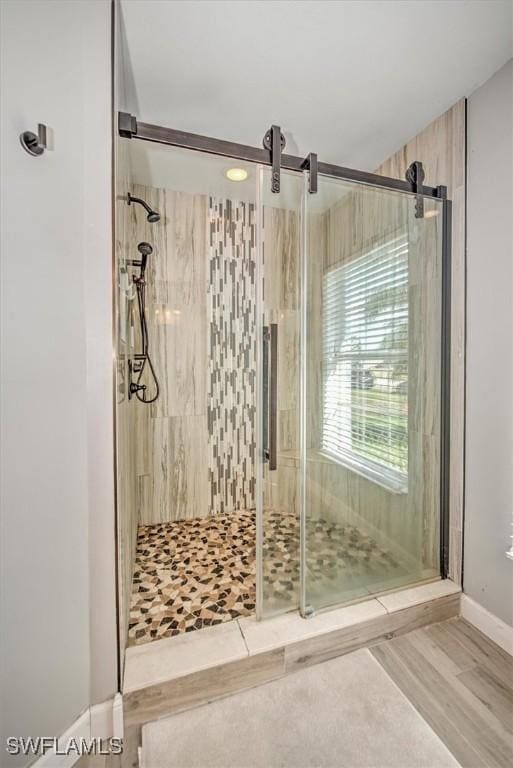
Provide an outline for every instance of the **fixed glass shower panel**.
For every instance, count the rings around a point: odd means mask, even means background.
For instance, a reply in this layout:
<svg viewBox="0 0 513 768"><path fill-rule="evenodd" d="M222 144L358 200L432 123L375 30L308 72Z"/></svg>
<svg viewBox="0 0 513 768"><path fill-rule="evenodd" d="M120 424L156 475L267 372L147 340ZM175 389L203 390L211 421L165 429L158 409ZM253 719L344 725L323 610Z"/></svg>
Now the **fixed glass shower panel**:
<svg viewBox="0 0 513 768"><path fill-rule="evenodd" d="M257 165L229 157L120 138L116 205L117 335L118 534L120 571L120 616L122 640L132 646L255 613L255 542L257 353L256 302L256 211ZM146 343L160 387L157 399L148 366L139 382L135 369L142 352L139 289L144 282ZM147 396L140 400L129 384L145 385ZM150 248L142 281L141 256ZM152 213L133 198L144 201ZM237 181L229 179L235 169Z"/></svg>
<svg viewBox="0 0 513 768"><path fill-rule="evenodd" d="M304 194L302 271L301 276L301 492L301 610L304 616L333 604L355 601L402 586L440 576L441 285L442 202L426 199L424 218L416 218L415 198L411 195L320 176L318 194Z"/></svg>

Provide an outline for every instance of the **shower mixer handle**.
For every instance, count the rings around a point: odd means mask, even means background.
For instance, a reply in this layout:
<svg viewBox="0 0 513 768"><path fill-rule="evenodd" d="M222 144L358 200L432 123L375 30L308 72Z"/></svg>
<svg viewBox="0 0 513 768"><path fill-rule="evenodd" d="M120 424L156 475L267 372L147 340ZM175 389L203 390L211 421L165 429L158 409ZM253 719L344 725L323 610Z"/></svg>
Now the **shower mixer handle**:
<svg viewBox="0 0 513 768"><path fill-rule="evenodd" d="M136 393L140 391L144 392L146 389L146 385L139 385L131 381L130 386L130 395L136 394Z"/></svg>
<svg viewBox="0 0 513 768"><path fill-rule="evenodd" d="M137 373L141 374L144 366L145 356L140 355L136 355L134 360L128 360L129 378L128 396L129 400L140 391L144 393L146 389L146 385L141 385L131 380L132 375Z"/></svg>

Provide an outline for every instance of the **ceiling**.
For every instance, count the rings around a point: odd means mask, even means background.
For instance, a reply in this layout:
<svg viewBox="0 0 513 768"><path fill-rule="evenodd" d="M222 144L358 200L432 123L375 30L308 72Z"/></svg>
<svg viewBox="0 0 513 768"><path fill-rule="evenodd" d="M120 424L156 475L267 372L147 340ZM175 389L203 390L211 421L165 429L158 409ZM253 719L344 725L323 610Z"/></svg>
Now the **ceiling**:
<svg viewBox="0 0 513 768"><path fill-rule="evenodd" d="M122 0L123 64L127 94L125 107L143 121L259 146L265 131L273 122L280 125L287 138L287 153L302 155L316 151L321 160L371 171L448 107L483 83L513 55L512 0L375 0L311 1L251 0Z"/></svg>

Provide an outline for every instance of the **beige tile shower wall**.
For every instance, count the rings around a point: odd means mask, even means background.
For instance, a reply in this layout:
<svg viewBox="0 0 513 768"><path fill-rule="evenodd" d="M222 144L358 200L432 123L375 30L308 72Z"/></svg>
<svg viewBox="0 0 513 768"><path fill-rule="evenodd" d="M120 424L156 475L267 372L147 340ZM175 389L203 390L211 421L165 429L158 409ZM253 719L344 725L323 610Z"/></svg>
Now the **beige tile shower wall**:
<svg viewBox="0 0 513 768"><path fill-rule="evenodd" d="M137 243L144 240L154 247L147 271L147 315L150 353L160 385L159 398L151 405L137 404L137 477L139 520L142 524L200 517L254 507L255 406L256 350L255 327L255 212L252 204L135 185L132 192L161 213L161 221L151 224L140 207L133 206L135 229L132 250L137 259ZM145 376L149 394L154 391L151 380Z"/></svg>
<svg viewBox="0 0 513 768"><path fill-rule="evenodd" d="M445 184L448 188L448 196L453 202L452 273L451 308L452 312L451 347L451 440L450 483L450 552L449 575L456 583L461 583L462 554L464 419L465 331L465 119L465 100L462 99L428 126L377 169L377 173L403 179L407 167L415 160L421 160L424 165L427 183L431 185Z"/></svg>
<svg viewBox="0 0 513 768"><path fill-rule="evenodd" d="M433 545L438 529L438 474L433 463L438 456L431 449L438 433L438 409L432 405L439 391L439 349L425 348L425 339L433 336L439 340L439 330L435 323L440 306L431 298L439 292L436 238L437 218L424 220L422 229L416 235L417 223L408 199L385 191L362 188L347 193L345 197L321 216L309 217L312 246L313 233L322 230L322 218L326 232L324 251L310 256L311 265L309 327L313 342L309 346L309 380L310 408L315 413L309 433L312 450L321 445L320 407L322 403L321 356L322 280L318 277L334 267L357 258L390 237L405 231L410 233L410 327L409 488L408 494L393 493L338 463L313 452L309 460L307 484L310 514L346 522L367 531L380 544L409 560L413 568L422 553L424 568L437 567L437 551ZM426 504L426 493L430 503Z"/></svg>
<svg viewBox="0 0 513 768"><path fill-rule="evenodd" d="M256 255L254 207L247 203L213 200L206 197L134 184L132 193L163 214L159 223L149 224L141 206L127 206L130 243L129 258L138 259L137 242L148 241L154 248L147 271L147 311L150 351L161 387L156 403L147 406L131 399L134 438L132 442L136 506L140 524L199 517L240 508L255 508L254 477L256 398L256 354L254 290ZM280 454L298 450L299 348L298 270L299 266L299 225L297 213L280 209L265 208L265 247L266 303L270 320L279 326L279 362L278 425ZM278 470L268 478L267 495L269 503L288 511L296 509L297 466L280 457ZM130 305L135 348L139 343L135 302ZM152 391L151 380L145 379L150 395Z"/></svg>
<svg viewBox="0 0 513 768"><path fill-rule="evenodd" d="M137 243L147 241L154 247L147 266L146 308L150 354L159 381L160 395L153 404L137 403L137 500L139 523L144 524L206 516L209 512L207 498L207 402L206 389L207 355L206 277L208 200L206 196L188 194L134 184L132 194L141 198L161 214L160 222L148 223L142 207L133 205L132 212L135 228L132 244L133 258L138 258ZM151 378L144 376L149 395L155 392Z"/></svg>

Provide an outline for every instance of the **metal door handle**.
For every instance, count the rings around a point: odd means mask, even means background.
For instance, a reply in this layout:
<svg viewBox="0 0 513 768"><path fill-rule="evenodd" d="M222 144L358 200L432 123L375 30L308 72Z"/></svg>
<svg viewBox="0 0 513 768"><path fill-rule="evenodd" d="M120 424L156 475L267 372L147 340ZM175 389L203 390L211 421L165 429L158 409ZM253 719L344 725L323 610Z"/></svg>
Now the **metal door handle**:
<svg viewBox="0 0 513 768"><path fill-rule="evenodd" d="M264 459L268 461L270 470L275 470L277 466L277 395L278 373L278 326L275 322L264 327L264 348L263 352L264 386Z"/></svg>

